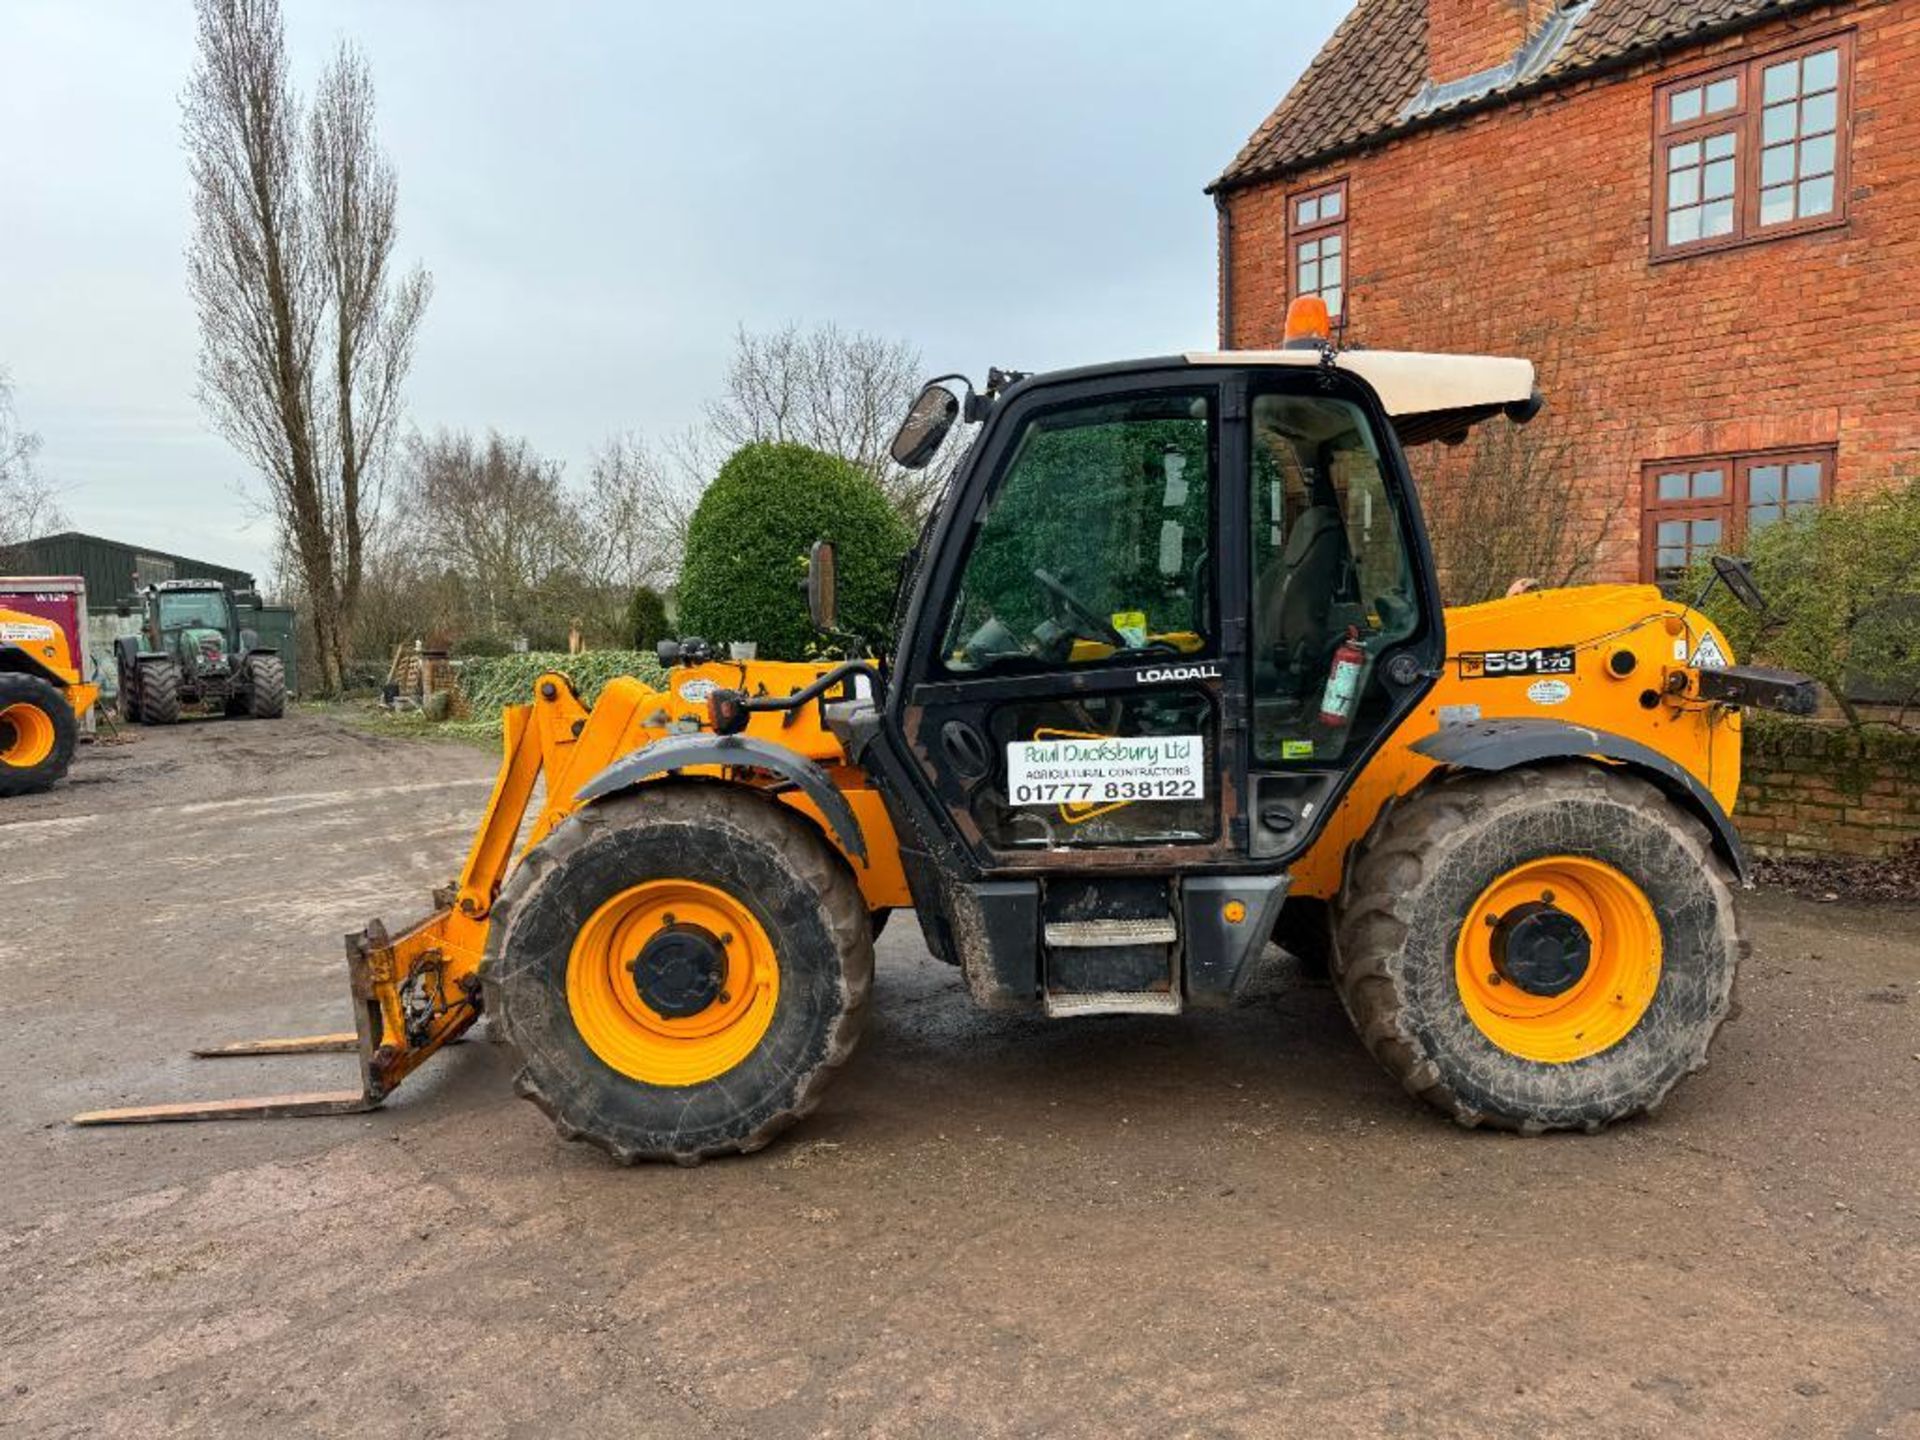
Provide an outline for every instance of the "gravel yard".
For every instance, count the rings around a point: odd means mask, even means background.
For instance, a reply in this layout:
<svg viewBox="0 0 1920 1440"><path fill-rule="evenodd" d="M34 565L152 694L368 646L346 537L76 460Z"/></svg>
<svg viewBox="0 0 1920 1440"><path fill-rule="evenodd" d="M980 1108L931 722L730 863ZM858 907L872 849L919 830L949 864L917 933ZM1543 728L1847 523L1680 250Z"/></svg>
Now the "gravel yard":
<svg viewBox="0 0 1920 1440"><path fill-rule="evenodd" d="M0 944L0 1432L39 1436L345 1432L549 1436L1597 1434L1920 1436L1920 908L1750 897L1755 950L1714 1062L1656 1118L1597 1136L1528 1140L1459 1131L1417 1107L1373 1067L1329 991L1276 970L1258 996L1229 1013L1048 1023L981 1015L901 915L881 943L875 1016L858 1057L813 1118L762 1155L692 1169L616 1169L511 1095L507 1053L482 1039L441 1056L373 1116L86 1131L63 1124L71 1112L132 1102L346 1085L350 1061L326 1056L195 1065L188 1045L348 1025L340 936L373 916L409 919L455 870L494 768L481 750L373 736L304 712L277 724L193 724L83 751L69 785L0 809L0 868L13 909Z"/></svg>

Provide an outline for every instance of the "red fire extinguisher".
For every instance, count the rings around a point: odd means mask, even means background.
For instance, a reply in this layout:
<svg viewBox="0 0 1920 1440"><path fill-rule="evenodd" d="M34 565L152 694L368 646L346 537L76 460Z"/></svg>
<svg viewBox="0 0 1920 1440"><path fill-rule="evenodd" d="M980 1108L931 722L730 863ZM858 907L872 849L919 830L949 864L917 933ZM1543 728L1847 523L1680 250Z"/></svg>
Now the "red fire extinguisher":
<svg viewBox="0 0 1920 1440"><path fill-rule="evenodd" d="M1353 716L1367 655L1360 645L1358 627L1349 627L1347 637L1334 653L1331 669L1320 705L1319 723L1330 728L1344 728Z"/></svg>

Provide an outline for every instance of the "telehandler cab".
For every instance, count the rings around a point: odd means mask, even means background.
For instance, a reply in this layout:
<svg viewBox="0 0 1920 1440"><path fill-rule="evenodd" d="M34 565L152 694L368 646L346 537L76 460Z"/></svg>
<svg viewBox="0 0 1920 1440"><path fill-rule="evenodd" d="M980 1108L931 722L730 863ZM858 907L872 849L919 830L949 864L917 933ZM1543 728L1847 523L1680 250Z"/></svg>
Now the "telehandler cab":
<svg viewBox="0 0 1920 1440"><path fill-rule="evenodd" d="M233 1047L224 1054L356 1049L364 1083L351 1092L93 1113L81 1123L349 1112L377 1106L405 1075L485 1013L520 1058L518 1085L562 1133L629 1162L755 1150L811 1108L853 1049L869 1004L875 931L891 910L912 906L932 954L957 966L980 1005L1064 1018L1227 1005L1243 989L1270 937L1326 930L1333 978L1365 1045L1410 1091L1461 1123L1525 1131L1599 1127L1657 1105L1704 1058L1728 1010L1743 943L1734 899L1746 868L1729 815L1739 779L1740 704L1810 709L1811 681L1732 667L1725 638L1695 609L1645 585L1569 588L1444 612L1403 449L1539 408L1528 361L1334 350L1309 304L1282 351L1198 354L992 381L983 395L930 385L895 441L900 462L925 465L962 414L982 427L906 568L892 653L876 664L729 663L703 641L668 642L665 689L616 678L589 709L558 674L505 716L505 759L463 873L426 919L390 935L378 922L347 940L357 1032ZM817 545L809 574L816 625L831 631L833 553ZM542 776L545 796L523 842L521 822Z"/></svg>

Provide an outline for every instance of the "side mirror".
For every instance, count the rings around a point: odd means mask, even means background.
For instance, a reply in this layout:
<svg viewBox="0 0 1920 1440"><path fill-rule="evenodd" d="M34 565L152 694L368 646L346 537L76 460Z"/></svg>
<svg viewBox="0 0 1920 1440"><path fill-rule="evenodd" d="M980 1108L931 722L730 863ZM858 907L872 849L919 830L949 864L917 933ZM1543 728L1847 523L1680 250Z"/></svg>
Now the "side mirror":
<svg viewBox="0 0 1920 1440"><path fill-rule="evenodd" d="M1750 562L1744 559L1725 555L1714 555L1710 560L1716 576L1745 608L1755 613L1763 613L1767 608L1765 599L1753 577Z"/></svg>
<svg viewBox="0 0 1920 1440"><path fill-rule="evenodd" d="M819 539L810 549L807 577L807 593L810 621L816 630L832 634L836 627L837 611L836 552L833 542Z"/></svg>
<svg viewBox="0 0 1920 1440"><path fill-rule="evenodd" d="M915 400L890 446L890 453L895 463L908 470L923 470L933 459L960 412L960 402L951 391L937 383L926 387Z"/></svg>

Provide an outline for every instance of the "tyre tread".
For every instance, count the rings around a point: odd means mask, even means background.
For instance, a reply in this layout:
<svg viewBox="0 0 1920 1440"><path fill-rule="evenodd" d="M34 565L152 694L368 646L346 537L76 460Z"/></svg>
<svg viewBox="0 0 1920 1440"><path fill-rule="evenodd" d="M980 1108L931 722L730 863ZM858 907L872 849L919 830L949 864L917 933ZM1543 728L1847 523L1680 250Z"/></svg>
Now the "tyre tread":
<svg viewBox="0 0 1920 1440"><path fill-rule="evenodd" d="M852 1056L867 1020L873 973L873 947L868 911L846 863L809 824L783 806L734 786L665 783L579 811L523 859L509 878L492 912L492 933L504 935L510 912L604 827L619 822L623 813L644 806L652 820L738 828L776 826L783 830L781 849L799 881L818 894L840 962L843 1003L829 1030L822 1055L801 1078L790 1103L742 1135L691 1146L638 1147L595 1128L591 1116L578 1115L563 1098L548 1095L524 1059L508 1024L501 1035L520 1063L513 1083L517 1093L545 1112L563 1138L596 1147L621 1164L668 1160L687 1167L721 1154L755 1152L817 1108L831 1080ZM482 970L489 1008L501 1013L493 984Z"/></svg>
<svg viewBox="0 0 1920 1440"><path fill-rule="evenodd" d="M1695 861L1732 895L1736 882L1701 820L1675 805L1650 782L1612 767L1571 762L1495 773L1464 773L1441 778L1384 814L1350 866L1333 957L1334 984L1364 1046L1407 1092L1469 1128L1484 1126L1532 1136L1554 1127L1529 1116L1512 1116L1477 1110L1455 1092L1412 1034L1396 975L1398 959L1410 936L1409 896L1426 878L1454 831L1505 806L1552 804L1556 799L1597 791L1615 803L1660 816ZM1609 1114L1585 1117L1577 1126L1593 1133L1616 1121L1657 1110L1679 1079L1705 1068L1711 1043L1728 1017L1737 1012L1730 983L1695 1038L1685 1066L1671 1073L1657 1091ZM1744 959L1751 947L1739 906L1731 904L1737 957Z"/></svg>

